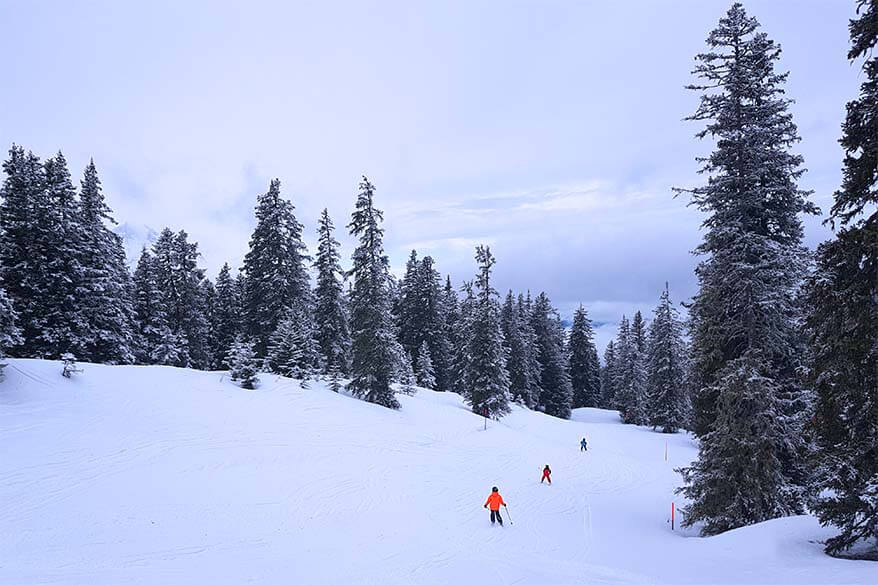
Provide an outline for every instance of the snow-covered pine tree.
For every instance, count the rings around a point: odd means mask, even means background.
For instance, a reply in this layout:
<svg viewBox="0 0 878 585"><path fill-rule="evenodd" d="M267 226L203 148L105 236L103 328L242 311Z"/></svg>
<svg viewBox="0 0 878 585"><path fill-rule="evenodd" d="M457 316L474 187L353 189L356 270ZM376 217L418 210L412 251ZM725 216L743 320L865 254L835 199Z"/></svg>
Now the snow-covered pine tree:
<svg viewBox="0 0 878 585"><path fill-rule="evenodd" d="M614 382L616 374L616 355L614 342L610 340L607 345L604 352L604 364L601 370L601 386L602 408L614 408L616 403Z"/></svg>
<svg viewBox="0 0 878 585"><path fill-rule="evenodd" d="M849 102L840 142L845 151L842 186L835 194L830 218L841 225L835 238L819 246L817 269L807 288L811 309L807 322L811 351L809 383L816 390L817 402L814 426L817 435L815 509L822 524L838 526L840 533L826 541L826 552L835 555L845 554L852 546L871 543L878 549L878 343L878 211L878 108L878 55L874 51L878 41L878 4L866 0L858 0L858 17L850 22L851 48L847 56L851 61L864 58L864 78L858 98Z"/></svg>
<svg viewBox="0 0 878 585"><path fill-rule="evenodd" d="M453 354L452 344L446 328L445 303L445 294L441 285L441 275L435 267L434 260L431 256L425 256L421 260L418 270L418 281L421 292L421 302L424 312L425 332L423 341L427 343L434 369L436 382L434 390L447 391L451 389Z"/></svg>
<svg viewBox="0 0 878 585"><path fill-rule="evenodd" d="M224 263L217 277L215 286L216 294L214 303L213 318L211 324L211 368L220 369L225 364L226 358L231 345L241 330L240 306L235 284L230 275L230 269L228 263Z"/></svg>
<svg viewBox="0 0 878 585"><path fill-rule="evenodd" d="M412 250L406 263L406 269L402 280L399 284L399 295L396 312L396 320L400 344L407 353L414 358L417 354L418 347L423 339L423 333L424 317L420 300L420 291L418 279L419 262L416 250Z"/></svg>
<svg viewBox="0 0 878 585"><path fill-rule="evenodd" d="M302 226L294 216L294 207L290 201L281 198L279 179L273 179L266 193L258 197L255 213L257 224L251 237L249 250L244 259L243 271L246 275L246 286L244 304L248 334L254 340L256 353L260 357L266 356L268 340L286 311L308 300L310 295L307 263L310 259L302 239Z"/></svg>
<svg viewBox="0 0 878 585"><path fill-rule="evenodd" d="M707 121L707 126L696 135L716 139L716 148L700 168L709 178L706 184L690 190L692 204L706 214L704 240L695 252L706 257L696 268L700 288L691 305L693 377L695 388L695 431L701 438L699 461L685 472L686 492L693 500L687 523L705 520L707 534L802 510L802 425L806 396L797 375L803 351L796 294L803 277L807 255L802 243L803 231L799 213L817 211L795 183L802 173L802 158L788 150L799 138L782 89L787 76L773 70L781 48L758 29L759 24L736 2L707 38L708 52L697 56L694 74L703 81L689 88L702 92L699 108L689 119ZM753 472L752 480L717 483L716 476L740 478ZM750 455L729 457L724 450L734 441L737 452ZM740 510L742 500L752 506L745 513ZM781 461L781 472L774 467L774 460ZM754 462L767 466L755 471Z"/></svg>
<svg viewBox="0 0 878 585"><path fill-rule="evenodd" d="M457 366L457 349L461 344L459 339L460 335L459 327L460 323L460 310L457 293L451 283L450 276L448 276L442 292L440 316L442 320L442 332L444 340L443 348L444 360L447 364L445 387L441 390L461 393L461 380Z"/></svg>
<svg viewBox="0 0 878 585"><path fill-rule="evenodd" d="M465 397L468 388L467 373L471 356L469 352L470 343L473 333L473 326L477 304L472 281L465 281L461 286L463 297L458 305L459 311L455 333L454 360L454 371L457 385L454 391Z"/></svg>
<svg viewBox="0 0 878 585"><path fill-rule="evenodd" d="M419 349L415 372L416 379L419 386L428 389L435 389L436 385L436 381L434 369L428 345L425 340Z"/></svg>
<svg viewBox="0 0 878 585"><path fill-rule="evenodd" d="M426 342L434 365L436 377L436 389L445 391L449 389L450 368L452 363L451 348L445 329L445 319L442 313L444 306L443 292L440 285L440 276L434 265L433 257L427 256L418 261L417 251L413 250L406 265L406 273L400 285L397 320L399 325L399 336L400 342L413 358L417 365L419 348Z"/></svg>
<svg viewBox="0 0 878 585"><path fill-rule="evenodd" d="M531 321L536 341L536 353L540 368L540 390L538 398L539 408L550 415L566 419L570 418L573 394L564 347L564 334L559 315L552 305L546 293L542 292L537 297L532 306Z"/></svg>
<svg viewBox="0 0 878 585"><path fill-rule="evenodd" d="M314 337L313 327L307 311L299 307L288 311L278 324L278 328L269 339L268 353L265 361L269 371L285 376L303 380L311 379L314 374L320 370L320 356L318 347Z"/></svg>
<svg viewBox="0 0 878 585"><path fill-rule="evenodd" d="M625 315L623 315L615 344L615 362L613 370L613 385L615 396L615 404L620 413L623 422L627 424L646 424L646 389L647 379L645 354L639 350L638 336ZM642 317L638 326L642 328Z"/></svg>
<svg viewBox="0 0 878 585"><path fill-rule="evenodd" d="M597 407L601 404L600 378L599 365L593 339L594 334L591 322L584 308L581 304L575 312L569 338L567 349L570 379L573 391L572 408L591 407Z"/></svg>
<svg viewBox="0 0 878 585"><path fill-rule="evenodd" d="M188 354L188 344L186 338L175 333L168 324L164 324L157 330L157 342L146 357L147 363L158 365L165 365L179 367L187 367Z"/></svg>
<svg viewBox="0 0 878 585"><path fill-rule="evenodd" d="M353 253L353 266L350 273L354 280L350 299L351 309L350 325L352 336L352 379L348 386L352 393L369 401L389 408L398 409L400 405L394 394L391 384L398 369L402 350L397 340L391 312L391 301L389 287L389 262L383 248L383 229L379 226L384 214L374 206L374 187L364 175L360 186L356 206L349 227L351 235L358 238L359 244Z"/></svg>
<svg viewBox="0 0 878 585"><path fill-rule="evenodd" d="M518 321L520 329L519 333L522 344L522 351L523 359L520 386L525 405L529 408L535 408L539 400L542 376L541 371L541 366L538 356L537 338L532 324L532 305L529 290L526 299L522 294L518 294L517 301Z"/></svg>
<svg viewBox="0 0 878 585"><path fill-rule="evenodd" d="M116 224L101 192L101 184L93 159L85 169L81 184L79 205L82 242L80 262L83 273L82 286L82 297L78 307L80 314L79 319L85 329L82 335L83 346L79 357L88 361L103 363L132 363L135 358L134 328L135 314L131 292L131 278L126 263L124 248L120 236L109 229L108 224Z"/></svg>
<svg viewBox="0 0 878 585"><path fill-rule="evenodd" d="M471 407L473 412L487 417L498 418L509 412L509 381L506 365L507 358L500 323L499 307L496 299L497 293L491 285L491 272L496 261L487 246L477 246L475 258L479 268L475 283L478 292L473 309L468 348L469 359L467 360L465 374L465 400Z"/></svg>
<svg viewBox="0 0 878 585"><path fill-rule="evenodd" d="M789 419L780 415L783 407L776 398L780 393L775 372L770 370L770 362L754 348L728 363L719 374L717 417L709 433L701 439L698 459L689 467L680 469L686 485L679 489L692 503L685 508L683 525L688 527L703 521L702 534L713 535L732 529L799 512L798 496L790 497L788 480L785 475L777 446L797 431L785 424Z"/></svg>
<svg viewBox="0 0 878 585"><path fill-rule="evenodd" d="M259 383L258 374L258 359L256 356L253 342L247 340L241 336L238 336L231 346L228 357L228 365L230 369L230 378L234 381L238 381L241 387L245 389L255 389Z"/></svg>
<svg viewBox="0 0 878 585"><path fill-rule="evenodd" d="M6 294L4 289L0 287L0 381L2 381L5 365L5 359L8 348L19 344L22 340L20 328L16 326L17 316L11 301Z"/></svg>
<svg viewBox="0 0 878 585"><path fill-rule="evenodd" d="M41 277L39 285L40 292L35 302L39 308L36 317L39 329L37 336L38 354L47 357L58 358L65 353L84 354L85 338L87 326L81 309L85 299L85 291L83 287L85 276L81 262L84 252L84 236L81 221L81 212L66 160L60 151L44 163L45 196L40 198L41 205L37 206L35 221L42 225L33 253L44 263L44 269L36 273Z"/></svg>
<svg viewBox="0 0 878 585"><path fill-rule="evenodd" d="M631 322L631 337L638 352L645 354L647 350L647 327L640 311L637 310Z"/></svg>
<svg viewBox="0 0 878 585"><path fill-rule="evenodd" d="M676 309L670 301L669 292L666 284L650 326L647 359L647 406L648 424L654 428L661 427L663 433L673 433L687 425L689 409L686 374L686 349L681 322Z"/></svg>
<svg viewBox="0 0 878 585"><path fill-rule="evenodd" d="M399 387L399 392L405 395L412 396L416 394L417 390L415 385L418 383L416 374L412 364L412 359L408 352L403 350L403 358L399 366L399 372L397 375Z"/></svg>
<svg viewBox="0 0 878 585"><path fill-rule="evenodd" d="M324 373L347 374L350 370L350 333L342 283L343 272L340 265L339 243L333 236L334 226L327 209L324 209L319 220L318 235L318 246L314 266L317 271L317 281L314 296L315 306L314 315L316 340L322 357Z"/></svg>
<svg viewBox="0 0 878 585"><path fill-rule="evenodd" d="M211 369L215 369L214 358L214 352L216 345L214 334L215 330L213 326L216 319L216 287L206 275L199 285L199 301L206 326L204 330L205 346L205 352L206 354L204 368Z"/></svg>
<svg viewBox="0 0 878 585"><path fill-rule="evenodd" d="M504 346L508 355L507 366L510 382L510 392L512 400L529 408L534 406L534 397L528 377L528 368L530 364L528 360L519 312L519 308L512 291L509 289L501 311L501 324Z"/></svg>
<svg viewBox="0 0 878 585"><path fill-rule="evenodd" d="M51 228L46 222L38 221L48 207L46 203L44 170L39 158L31 152L26 153L22 147L13 144L9 151L9 158L3 162L3 169L6 175L0 193L0 277L14 310L18 315L22 338L21 343L11 349L12 355L27 357L39 356L39 350L37 337L40 333L40 324L37 319L41 287L46 278L46 267L41 255L36 254L38 241L43 241L49 236L45 233Z"/></svg>
<svg viewBox="0 0 878 585"><path fill-rule="evenodd" d="M188 235L182 230L176 234L166 227L153 246L153 263L156 285L161 294L166 316L166 323L173 335L165 336L166 340L185 340L184 344L179 344L180 365L185 367L204 368L208 366L208 346L207 331L208 325L204 312L201 282L204 277L204 270L197 267L197 244L188 242Z"/></svg>
<svg viewBox="0 0 878 585"><path fill-rule="evenodd" d="M144 247L134 273L134 299L135 321L134 341L136 362L140 364L154 364L153 353L159 345L166 342L170 331L167 320L162 292L158 286L155 259L146 247ZM164 354L175 352L160 352Z"/></svg>

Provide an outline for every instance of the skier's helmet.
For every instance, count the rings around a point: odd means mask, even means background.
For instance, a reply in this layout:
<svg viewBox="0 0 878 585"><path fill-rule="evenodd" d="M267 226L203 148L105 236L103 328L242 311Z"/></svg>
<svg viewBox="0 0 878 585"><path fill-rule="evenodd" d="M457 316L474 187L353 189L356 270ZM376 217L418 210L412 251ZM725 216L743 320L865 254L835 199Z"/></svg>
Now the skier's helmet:
<svg viewBox="0 0 878 585"><path fill-rule="evenodd" d="M493 486L495 487L492 487L492 492L497 492L499 491L497 486Z"/></svg>

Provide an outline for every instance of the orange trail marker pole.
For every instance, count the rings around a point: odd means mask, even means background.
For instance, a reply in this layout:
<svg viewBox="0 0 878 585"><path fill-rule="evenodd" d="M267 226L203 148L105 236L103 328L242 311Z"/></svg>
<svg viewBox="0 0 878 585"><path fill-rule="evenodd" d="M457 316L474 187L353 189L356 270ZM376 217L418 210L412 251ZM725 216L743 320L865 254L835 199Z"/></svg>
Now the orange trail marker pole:
<svg viewBox="0 0 878 585"><path fill-rule="evenodd" d="M671 509L671 521L672 531L674 530L675 516L675 506L674 502L672 502Z"/></svg>

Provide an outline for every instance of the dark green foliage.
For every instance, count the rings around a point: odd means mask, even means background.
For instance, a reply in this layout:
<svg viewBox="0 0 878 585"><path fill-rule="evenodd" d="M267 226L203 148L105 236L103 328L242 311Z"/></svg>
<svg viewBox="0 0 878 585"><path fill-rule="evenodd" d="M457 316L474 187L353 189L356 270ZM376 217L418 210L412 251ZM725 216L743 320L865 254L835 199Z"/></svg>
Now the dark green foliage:
<svg viewBox="0 0 878 585"><path fill-rule="evenodd" d="M585 309L580 305L574 314L572 326L567 346L568 364L571 383L573 391L573 408L590 407L598 407L601 401L600 376L600 368L594 341L594 334L590 320Z"/></svg>
<svg viewBox="0 0 878 585"><path fill-rule="evenodd" d="M476 249L476 259L479 269L475 282L478 294L473 301L471 323L468 328L469 333L468 356L464 372L465 399L475 413L488 417L499 418L509 412L509 380L506 368L507 357L503 342L496 291L492 288L490 278L493 267L496 262L488 247L480 246Z"/></svg>
<svg viewBox="0 0 878 585"><path fill-rule="evenodd" d="M238 381L241 387L245 389L255 389L259 383L258 374L258 360L253 347L253 343L239 336L233 343L230 349L228 359L230 370L230 376L233 381Z"/></svg>
<svg viewBox="0 0 878 585"><path fill-rule="evenodd" d="M77 304L83 328L79 358L87 361L103 363L130 363L134 361L135 343L134 339L135 313L133 304L131 276L128 270L121 238L106 225L116 223L101 191L101 184L94 162L90 161L84 172L80 191L79 220L82 242L80 264L82 270L81 299Z"/></svg>
<svg viewBox="0 0 878 585"><path fill-rule="evenodd" d="M351 235L358 238L359 244L353 253L353 266L350 273L354 283L351 293L352 379L348 386L352 393L368 401L396 410L400 405L391 386L404 358L402 349L397 341L391 310L389 263L383 248L383 230L380 226L383 216L382 212L374 207L374 186L363 176L356 205L349 227Z"/></svg>
<svg viewBox="0 0 878 585"><path fill-rule="evenodd" d="M684 509L684 526L704 522L702 534L711 535L778 517L799 513L798 495L788 493L788 483L777 447L796 431L783 425L782 408L774 398L779 392L770 362L762 357L757 350L753 350L732 361L719 374L716 391L719 397L716 420L710 432L700 439L698 460L689 467L680 470L687 485L677 490L692 502Z"/></svg>
<svg viewBox="0 0 878 585"><path fill-rule="evenodd" d="M350 372L350 333L342 283L343 272L340 265L339 244L333 236L334 226L325 208L319 221L318 236L318 248L314 266L317 271L317 284L314 295L315 306L314 310L315 336L322 359L324 373L329 374L334 371L344 375Z"/></svg>
<svg viewBox="0 0 878 585"><path fill-rule="evenodd" d="M703 83L690 88L702 92L698 110L689 119L708 121L697 137L714 137L717 145L700 170L710 178L705 185L690 190L692 204L706 214L704 240L695 252L705 257L696 269L700 288L691 305L692 375L695 391L695 432L703 439L699 459L685 474L687 494L694 500L691 520L704 519L707 534L803 510L803 463L806 446L802 430L808 397L797 374L804 349L800 330L801 314L796 298L805 272L807 253L802 244L803 230L799 214L817 211L797 185L803 158L789 151L799 137L782 90L787 76L773 71L781 49L758 29L759 24L736 2L708 38L709 51L698 56L695 74Z"/></svg>
<svg viewBox="0 0 878 585"><path fill-rule="evenodd" d="M604 365L601 370L601 388L602 406L605 408L612 408L615 404L615 391L614 382L616 374L616 355L614 342L611 340L605 349L604 356Z"/></svg>
<svg viewBox="0 0 878 585"><path fill-rule="evenodd" d="M197 266L198 253L197 244L188 242L188 235L182 230L175 234L165 227L153 247L152 271L170 333L163 332L164 344L176 344L179 360L171 365L203 369L208 367L209 361L208 328L202 285L204 271ZM167 347L164 351L168 356Z"/></svg>
<svg viewBox="0 0 878 585"><path fill-rule="evenodd" d="M246 315L248 335L255 341L255 351L260 358L266 355L269 338L286 312L301 303L308 302L310 294L306 263L309 259L302 237L302 227L294 215L294 207L290 201L280 198L280 180L275 179L270 182L269 190L258 198L255 212L257 224L250 239L249 250L244 259L243 271L246 276L246 287L244 293L244 310Z"/></svg>
<svg viewBox="0 0 878 585"><path fill-rule="evenodd" d="M647 423L646 404L646 386L647 382L646 361L646 355L640 348L639 338L642 336L643 322L641 317L636 329L632 327L626 316L623 315L614 347L613 381L614 397L614 406L619 410L623 423L643 425Z"/></svg>
<svg viewBox="0 0 878 585"><path fill-rule="evenodd" d="M225 263L218 274L215 286L215 295L212 314L210 344L211 368L220 369L224 367L229 349L242 328L240 300L235 283L231 278L229 264Z"/></svg>
<svg viewBox="0 0 878 585"><path fill-rule="evenodd" d="M878 39L878 7L874 2L859 0L858 17L850 22L851 49L847 57L852 60L864 57L864 77L858 98L848 103L841 142L845 152L842 187L836 194L830 220L842 224L836 238L819 246L817 268L806 289L811 311L806 321L812 351L808 381L816 391L817 401L813 425L817 439L814 492L816 498L815 509L822 523L837 526L841 532L826 541L826 552L836 555L846 554L855 545L878 546L878 343L878 214L875 210L878 194L878 59L874 52Z"/></svg>
<svg viewBox="0 0 878 585"><path fill-rule="evenodd" d="M679 319L677 310L670 301L667 285L654 312L654 318L650 326L647 359L647 408L648 424L654 428L659 427L666 433L673 433L687 426L689 408L686 381L686 348L683 336L682 324Z"/></svg>
<svg viewBox="0 0 878 585"><path fill-rule="evenodd" d="M545 293L540 293L534 302L531 311L531 322L535 337L536 358L539 364L540 376L540 389L538 397L538 405L541 410L550 415L565 419L570 418L573 394L564 347L564 333L558 313Z"/></svg>

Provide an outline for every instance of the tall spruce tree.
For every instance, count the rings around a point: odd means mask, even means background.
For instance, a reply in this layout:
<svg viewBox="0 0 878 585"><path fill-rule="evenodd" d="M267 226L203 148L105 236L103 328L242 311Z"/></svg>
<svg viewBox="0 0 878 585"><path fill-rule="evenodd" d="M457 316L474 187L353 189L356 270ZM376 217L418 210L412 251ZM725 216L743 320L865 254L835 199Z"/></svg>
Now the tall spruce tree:
<svg viewBox="0 0 878 585"><path fill-rule="evenodd" d="M615 407L619 410L623 423L641 425L647 423L646 410L646 386L647 382L646 363L646 356L641 347L645 348L645 338L641 345L640 339L643 323L642 318L635 319L636 327L632 327L627 317L623 315L614 348L615 352L615 361L613 371L613 382Z"/></svg>
<svg viewBox="0 0 878 585"><path fill-rule="evenodd" d="M802 510L802 425L806 397L796 374L803 348L798 327L800 312L795 300L804 272L807 254L802 244L801 212L816 212L796 183L803 171L801 156L789 152L798 137L782 87L788 75L774 72L781 49L758 29L759 24L736 2L707 38L709 52L698 55L694 73L703 82L689 87L702 93L698 110L688 119L708 122L698 137L714 136L717 148L703 162L701 172L709 176L708 184L689 190L692 204L706 214L704 241L695 251L705 257L696 268L700 288L691 305L693 372L695 388L695 430L701 439L698 461L684 472L686 495L692 500L685 523L705 522L706 535ZM727 477L750 478L745 482L727 482ZM738 452L732 457L726 451L732 444ZM740 508L743 502L750 507L745 513Z"/></svg>
<svg viewBox="0 0 878 585"><path fill-rule="evenodd" d="M421 303L423 307L425 336L421 343L426 342L429 350L436 380L435 389L439 391L449 391L452 386L453 348L446 327L446 303L445 294L441 285L441 277L431 256L425 256L421 260L418 270L418 280L421 293Z"/></svg>
<svg viewBox="0 0 878 585"><path fill-rule="evenodd" d="M664 433L673 433L687 426L689 408L686 375L686 348L683 336L682 324L679 319L677 311L670 300L667 284L654 313L654 318L650 326L647 361L647 408L648 422L653 428L660 427Z"/></svg>
<svg viewBox="0 0 878 585"><path fill-rule="evenodd" d="M199 285L199 303L204 321L204 326L203 333L205 358L201 368L212 369L221 369L215 365L215 354L216 342L215 337L216 307L217 297L216 288L210 278L206 276Z"/></svg>
<svg viewBox="0 0 878 585"><path fill-rule="evenodd" d="M472 281L465 281L461 287L463 296L459 304L459 310L455 332L454 359L454 373L456 381L455 391L463 396L467 395L467 373L471 356L469 349L473 331L473 326L476 314L477 302Z"/></svg>
<svg viewBox="0 0 878 585"><path fill-rule="evenodd" d="M9 151L9 157L3 164L5 178L0 193L0 276L14 310L18 314L22 338L21 343L10 350L11 355L26 357L37 357L44 352L38 337L41 333L42 323L39 318L41 311L41 293L47 278L47 266L41 249L51 236L52 223L44 220L49 208L46 196L44 170L39 158L31 152L26 153L22 147L13 144Z"/></svg>
<svg viewBox="0 0 878 585"><path fill-rule="evenodd" d="M334 372L347 375L350 370L350 332L342 282L343 272L340 265L339 243L333 236L334 226L327 209L324 209L319 220L318 235L318 247L314 266L317 271L317 282L314 296L315 300L315 322L316 338L322 358L324 373L330 374Z"/></svg>
<svg viewBox="0 0 878 585"><path fill-rule="evenodd" d="M440 284L440 276L434 265L433 257L427 256L418 261L417 251L412 250L406 266L406 272L399 289L400 293L397 318L399 325L399 336L401 344L417 363L421 345L427 344L435 369L437 390L449 390L449 369L451 365L451 349L445 329L443 294Z"/></svg>
<svg viewBox="0 0 878 585"><path fill-rule="evenodd" d="M599 365L593 339L594 334L591 322L584 308L581 304L575 312L569 338L567 349L570 378L573 392L572 408L591 407L598 407L601 401Z"/></svg>
<svg viewBox="0 0 878 585"><path fill-rule="evenodd" d="M35 221L42 225L35 249L31 251L45 264L37 273L40 293L36 301L38 308L36 319L39 330L37 335L38 355L57 359L66 353L72 353L79 357L85 354L87 324L82 313L82 306L87 292L83 289L85 274L81 261L84 254L84 236L81 221L81 211L65 157L60 151L44 163L45 192L36 211Z"/></svg>
<svg viewBox="0 0 878 585"><path fill-rule="evenodd" d="M492 418L499 418L509 412L509 380L506 368L507 355L503 343L497 295L491 284L491 272L496 261L487 246L478 246L475 256L479 269L475 282L478 292L473 310L468 347L468 358L465 371L465 399L475 413Z"/></svg>
<svg viewBox="0 0 878 585"><path fill-rule="evenodd" d="M542 378L541 366L538 355L537 337L532 323L532 305L529 290L526 298L520 293L517 298L518 321L520 328L520 336L522 343L523 364L522 368L521 389L522 395L525 399L524 404L530 408L534 408L539 400Z"/></svg>
<svg viewBox="0 0 878 585"><path fill-rule="evenodd" d="M533 347L533 333L526 315L522 315L519 305L510 289L501 310L501 323L505 347L508 355L507 365L510 381L510 391L512 400L529 408L533 408L536 404L537 390L533 377L533 352L528 353Z"/></svg>
<svg viewBox="0 0 878 585"><path fill-rule="evenodd" d="M309 301L309 280L306 264L310 259L302 239L302 227L294 215L294 205L280 196L280 179L273 179L266 193L258 197L255 213L257 224L250 239L249 250L244 259L243 271L246 275L246 289L244 295L244 309L247 319L248 335L255 340L255 350L258 357L266 356L268 340L287 311Z"/></svg>
<svg viewBox="0 0 878 585"><path fill-rule="evenodd" d="M564 333L560 317L546 294L542 291L533 303L531 314L531 321L535 337L536 354L540 369L540 389L538 399L538 407L546 413L564 419L570 418L573 394L564 347Z"/></svg>
<svg viewBox="0 0 878 585"><path fill-rule="evenodd" d="M85 169L80 191L79 219L83 241L80 262L83 271L82 298L79 304L80 319L85 328L83 335L83 349L78 357L84 360L105 363L131 363L134 359L134 308L131 296L131 279L126 263L124 248L120 236L109 229L108 224L116 224L104 199L97 170L92 159Z"/></svg>
<svg viewBox="0 0 878 585"><path fill-rule="evenodd" d="M835 555L844 554L855 545L873 545L878 551L878 342L878 211L878 91L878 56L874 52L878 39L878 4L866 0L857 1L858 17L850 22L851 48L847 56L851 62L864 57L863 71L865 75L858 98L848 103L840 142L845 151L842 186L835 194L830 220L841 225L835 238L819 246L817 270L807 286L811 310L807 322L811 351L809 383L816 391L817 401L814 425L817 435L815 508L822 524L837 526L841 532L826 541L826 552Z"/></svg>
<svg viewBox="0 0 878 585"><path fill-rule="evenodd" d="M209 360L207 331L208 323L204 313L204 299L201 286L205 271L197 266L198 255L197 244L188 242L188 235L182 230L175 234L169 229L165 228L153 246L153 263L155 283L160 293L170 334L163 334L166 344L175 343L179 351L179 362L172 364L183 367L206 368Z"/></svg>
<svg viewBox="0 0 878 585"><path fill-rule="evenodd" d="M602 407L607 408L614 408L615 404L615 390L614 383L616 367L616 355L614 342L611 339L605 349L604 354L604 364L601 370L601 387Z"/></svg>
<svg viewBox="0 0 878 585"><path fill-rule="evenodd" d="M230 269L228 263L224 263L217 277L215 286L216 294L211 325L211 368L220 369L226 366L227 357L232 344L241 331L240 304L234 280L230 277Z"/></svg>
<svg viewBox="0 0 878 585"><path fill-rule="evenodd" d="M442 321L442 330L445 343L443 348L445 353L444 359L447 365L445 385L441 390L462 393L461 381L457 367L457 349L460 345L460 310L458 296L452 285L450 277L446 277L446 282L442 292L442 307L440 314Z"/></svg>
<svg viewBox="0 0 878 585"><path fill-rule="evenodd" d="M352 379L348 386L352 393L369 401L389 408L398 409L400 405L394 394L391 384L404 356L403 351L397 340L391 309L389 262L383 248L383 230L380 226L384 214L374 206L374 187L364 175L361 183L355 210L348 226L351 234L359 239L359 244L353 253L353 265L350 274L353 278L353 288L351 292Z"/></svg>
<svg viewBox="0 0 878 585"><path fill-rule="evenodd" d="M155 352L160 345L169 338L170 332L165 309L163 294L158 285L155 259L145 246L141 253L133 278L135 321L134 342L136 362L141 364L168 363L163 360L159 360ZM169 351L161 352L164 359Z"/></svg>
<svg viewBox="0 0 878 585"><path fill-rule="evenodd" d="M423 327L425 321L420 296L421 292L419 284L419 262L416 250L411 250L406 266L405 273L402 280L399 284L397 305L395 313L400 344L407 353L414 358L417 354L417 350L424 338Z"/></svg>

